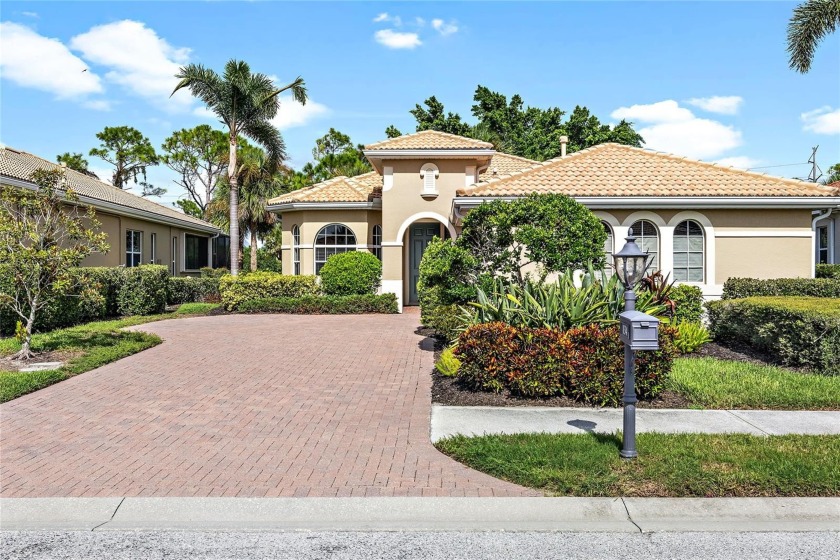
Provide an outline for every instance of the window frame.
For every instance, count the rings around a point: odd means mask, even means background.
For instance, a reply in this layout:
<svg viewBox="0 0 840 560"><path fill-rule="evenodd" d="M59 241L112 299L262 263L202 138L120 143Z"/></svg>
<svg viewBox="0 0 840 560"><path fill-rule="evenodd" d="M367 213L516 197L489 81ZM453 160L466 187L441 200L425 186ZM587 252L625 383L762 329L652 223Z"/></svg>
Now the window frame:
<svg viewBox="0 0 840 560"><path fill-rule="evenodd" d="M126 229L126 236L125 259L125 265L128 269L142 265L143 232L140 230L136 230ZM133 257L136 257L137 261L135 265ZM131 242L129 247L129 238Z"/></svg>
<svg viewBox="0 0 840 560"><path fill-rule="evenodd" d="M437 178L439 177L440 173L438 166L433 163L429 162L422 165L420 171L420 175L423 182L421 192L421 196L435 196L439 194L437 186ZM426 180L429 175L431 179L430 183Z"/></svg>
<svg viewBox="0 0 840 560"><path fill-rule="evenodd" d="M816 231L816 251L817 249L816 260L816 264L829 264L830 250L830 229L828 225L823 225L821 226L817 226ZM822 245L822 233L825 232L825 246ZM824 258L822 257L824 252Z"/></svg>
<svg viewBox="0 0 840 560"><path fill-rule="evenodd" d="M607 238L604 244L605 261L604 272L608 278L614 274L613 255L615 252L615 236L613 226L603 219L600 220L603 227L607 234Z"/></svg>
<svg viewBox="0 0 840 560"><path fill-rule="evenodd" d="M705 283L706 275L706 233L704 228L700 222L691 218L682 220L674 226L673 234L672 255L672 272L674 281L692 284L701 284ZM695 224L699 232L699 237L701 241L701 250L692 250L690 246L691 234L691 224ZM690 265L691 255L698 253L701 255L701 263L699 267ZM686 241L686 249L677 251L676 246L676 241L679 237L683 237ZM685 266L677 266L676 261L677 254L686 254ZM700 269L700 280L691 279L691 271ZM684 236L677 233L679 228L686 223L686 232ZM685 279L678 278L678 270L685 271Z"/></svg>
<svg viewBox="0 0 840 560"><path fill-rule="evenodd" d="M371 236L371 243L370 250L381 262L382 258L382 226L378 224L373 226Z"/></svg>
<svg viewBox="0 0 840 560"><path fill-rule="evenodd" d="M301 275L300 247L300 226L296 224L291 228L292 242L293 273L293 275Z"/></svg>
<svg viewBox="0 0 840 560"><path fill-rule="evenodd" d="M183 271L195 272L199 271L202 267L210 266L210 238L203 236L188 233L184 233L183 238ZM200 255L203 253L204 264L194 268L190 268L188 265L188 238L194 238L199 240L203 239L206 240L207 245L206 250L202 252L200 249L200 240L199 243L199 249L198 254Z"/></svg>
<svg viewBox="0 0 840 560"><path fill-rule="evenodd" d="M653 254L654 258L651 260L645 274L656 272L661 266L661 233L659 228L652 220L645 218L639 218L629 226L628 233L631 228L634 232L633 234L636 238L637 244L641 249L649 254ZM637 233L636 226L643 223L647 223L654 229L654 236L644 234L643 228ZM654 238L656 241L655 245L656 251L645 250L644 240Z"/></svg>
<svg viewBox="0 0 840 560"><path fill-rule="evenodd" d="M156 248L157 244L157 235L155 231L150 234L150 264L157 264L157 252Z"/></svg>
<svg viewBox="0 0 840 560"><path fill-rule="evenodd" d="M335 254L343 253L357 250L357 237L354 231L347 225L340 223L331 223L320 228L314 239L313 248L313 270L315 275L319 275L320 270L326 262L329 257ZM320 244L319 241L323 232L325 237L330 234L338 239L339 233L324 233L327 229L332 227L337 227L344 228L346 231L340 235L347 241L352 239L352 243L338 244ZM318 249L323 249L325 255L322 261L318 259Z"/></svg>

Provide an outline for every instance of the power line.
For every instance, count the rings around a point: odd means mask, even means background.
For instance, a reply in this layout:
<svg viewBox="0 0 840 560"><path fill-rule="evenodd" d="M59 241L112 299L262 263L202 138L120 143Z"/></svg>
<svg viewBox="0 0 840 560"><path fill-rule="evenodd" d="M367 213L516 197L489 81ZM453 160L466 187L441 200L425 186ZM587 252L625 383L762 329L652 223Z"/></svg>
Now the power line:
<svg viewBox="0 0 840 560"><path fill-rule="evenodd" d="M811 163L807 162L802 162L800 163L795 163L775 165L768 166L764 166L748 168L747 170L763 169L783 167L803 165L808 165Z"/></svg>

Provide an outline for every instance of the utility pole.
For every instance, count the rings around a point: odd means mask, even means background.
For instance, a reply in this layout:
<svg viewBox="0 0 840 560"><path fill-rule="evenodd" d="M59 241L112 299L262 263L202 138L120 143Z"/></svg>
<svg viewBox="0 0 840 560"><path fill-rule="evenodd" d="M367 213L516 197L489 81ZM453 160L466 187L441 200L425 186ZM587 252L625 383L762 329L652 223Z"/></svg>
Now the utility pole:
<svg viewBox="0 0 840 560"><path fill-rule="evenodd" d="M808 177L808 181L815 183L821 178L822 174L821 170L816 162L816 155L819 145L812 148L812 153L808 161L809 164L811 164L811 170Z"/></svg>

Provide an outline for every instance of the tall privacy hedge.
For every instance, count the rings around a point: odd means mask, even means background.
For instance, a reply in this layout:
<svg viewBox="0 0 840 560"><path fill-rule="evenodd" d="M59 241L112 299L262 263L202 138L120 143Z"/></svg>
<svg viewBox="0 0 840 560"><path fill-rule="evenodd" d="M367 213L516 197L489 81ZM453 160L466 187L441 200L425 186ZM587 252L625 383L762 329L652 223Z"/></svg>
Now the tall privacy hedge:
<svg viewBox="0 0 840 560"><path fill-rule="evenodd" d="M737 299L758 296L803 296L829 298L840 298L840 278L796 278L776 279L730 278L724 283L722 299Z"/></svg>

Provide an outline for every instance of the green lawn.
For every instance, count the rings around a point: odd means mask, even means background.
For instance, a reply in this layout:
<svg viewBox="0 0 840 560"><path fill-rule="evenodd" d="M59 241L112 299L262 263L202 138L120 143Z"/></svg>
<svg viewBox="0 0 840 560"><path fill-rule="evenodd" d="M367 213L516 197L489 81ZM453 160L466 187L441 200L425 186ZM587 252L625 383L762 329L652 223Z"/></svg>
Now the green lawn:
<svg viewBox="0 0 840 560"><path fill-rule="evenodd" d="M60 370L27 373L12 371L0 371L0 402L5 402L68 378L147 349L160 343L161 339L155 335L141 332L127 332L120 330L126 327L166 319L206 313L216 308L219 304L184 304L172 313L149 316L137 316L105 321L100 321L33 335L32 348L35 352L56 351L66 351L73 355ZM17 351L21 345L13 338L0 339L0 356L7 356Z"/></svg>
<svg viewBox="0 0 840 560"><path fill-rule="evenodd" d="M696 405L711 408L818 409L840 409L840 377L793 372L782 368L711 358L688 357L675 360L669 383L670 388L682 394Z"/></svg>
<svg viewBox="0 0 840 560"><path fill-rule="evenodd" d="M776 436L766 437L735 434L665 434L643 433L638 435L639 459L627 461L619 458L620 436L588 434L527 434L472 437L459 436L440 441L436 445L441 451L468 466L496 477L556 495L571 496L643 496L676 497L771 496L840 496L840 436Z"/></svg>

